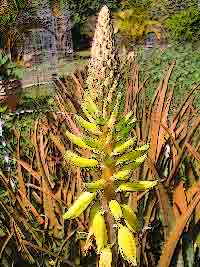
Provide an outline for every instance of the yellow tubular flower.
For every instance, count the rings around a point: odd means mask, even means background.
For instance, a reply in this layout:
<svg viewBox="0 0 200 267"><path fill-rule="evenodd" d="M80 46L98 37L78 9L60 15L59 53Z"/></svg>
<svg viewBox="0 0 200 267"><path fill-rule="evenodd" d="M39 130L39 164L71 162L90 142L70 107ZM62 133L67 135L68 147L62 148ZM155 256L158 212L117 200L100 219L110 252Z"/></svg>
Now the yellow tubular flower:
<svg viewBox="0 0 200 267"><path fill-rule="evenodd" d="M140 229L140 227L137 217L134 212L132 208L131 208L127 205L123 204L125 205L121 205L123 216L126 224L129 229L133 232L138 232Z"/></svg>
<svg viewBox="0 0 200 267"><path fill-rule="evenodd" d="M96 124L91 122L86 121L86 120L79 116L76 116L76 120L80 126L84 128L85 130L90 132L94 134L101 134L101 132Z"/></svg>
<svg viewBox="0 0 200 267"><path fill-rule="evenodd" d="M93 149L87 145L83 139L79 136L77 136L73 134L68 131L66 131L66 135L72 143L82 148L91 149Z"/></svg>
<svg viewBox="0 0 200 267"><path fill-rule="evenodd" d="M122 144L116 146L114 149L112 154L115 155L120 154L118 153L123 153L125 151L130 147L134 145L136 143L137 139L138 138L134 137L130 139Z"/></svg>
<svg viewBox="0 0 200 267"><path fill-rule="evenodd" d="M83 192L79 197L68 210L63 216L64 219L73 219L81 215L83 212L89 205L95 197L96 195L95 193Z"/></svg>
<svg viewBox="0 0 200 267"><path fill-rule="evenodd" d="M77 167L88 168L96 167L98 165L98 161L94 159L89 159L79 156L78 155L74 153L69 150L65 152L64 156L65 160L69 162L71 164Z"/></svg>
<svg viewBox="0 0 200 267"><path fill-rule="evenodd" d="M118 234L118 243L120 252L124 259L134 266L137 266L136 255L136 242L134 237L130 230L126 227L122 225L119 225Z"/></svg>
<svg viewBox="0 0 200 267"><path fill-rule="evenodd" d="M122 211L119 203L115 200L111 200L109 203L109 207L113 216L116 221L119 221L122 217Z"/></svg>
<svg viewBox="0 0 200 267"><path fill-rule="evenodd" d="M108 239L106 226L104 216L103 216L101 211L100 211L96 213L93 219L93 223L92 225L96 242L97 248L97 253L100 253L105 247L107 245Z"/></svg>
<svg viewBox="0 0 200 267"><path fill-rule="evenodd" d="M124 170L120 171L114 174L114 175L109 178L112 180L127 180L129 177L132 171L130 170Z"/></svg>
<svg viewBox="0 0 200 267"><path fill-rule="evenodd" d="M121 191L130 192L138 192L148 190L152 188L156 185L157 185L157 181L140 181L136 182L129 182L121 184L115 191L118 192L123 192Z"/></svg>
<svg viewBox="0 0 200 267"><path fill-rule="evenodd" d="M101 251L99 263L99 267L111 267L112 263L112 252L109 246L105 248Z"/></svg>
<svg viewBox="0 0 200 267"><path fill-rule="evenodd" d="M85 183L85 187L87 191L92 191L92 192L103 189L106 185L107 181L104 179L99 179L99 180L89 183Z"/></svg>

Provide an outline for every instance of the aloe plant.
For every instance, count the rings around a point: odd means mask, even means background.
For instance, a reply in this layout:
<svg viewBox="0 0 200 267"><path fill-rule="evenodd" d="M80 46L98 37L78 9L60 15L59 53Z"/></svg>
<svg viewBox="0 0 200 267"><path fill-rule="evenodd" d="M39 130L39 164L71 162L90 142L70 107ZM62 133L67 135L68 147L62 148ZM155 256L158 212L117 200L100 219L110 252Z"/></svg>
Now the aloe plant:
<svg viewBox="0 0 200 267"><path fill-rule="evenodd" d="M158 181L134 181L133 176L133 171L141 165L145 161L147 152L149 148L149 144L137 146L137 139L133 129L135 122L134 116L130 113L124 117L119 112L121 100L121 94L118 94L117 98L112 100L117 104L111 109L110 105L106 105L104 112L100 111L90 96L86 95L82 107L86 119L76 115L76 121L79 128L80 135L74 134L67 131L65 136L78 148L74 151L68 150L63 150L63 156L67 163L72 167L86 168L89 172L91 168L96 174L92 181L84 184L84 191L63 216L66 219L70 220L79 217L89 206L90 210L90 225L90 234L87 242L94 238L97 247L97 251L100 255L100 263L105 251L118 243L122 257L133 265L137 265L136 252L136 227L138 224L136 215L132 211L127 205L127 197L130 192L135 192L148 190L154 187ZM114 235L118 232L117 242L112 238L111 232L115 225ZM90 151L90 157L84 157L85 149ZM121 193L123 201L118 200ZM56 138L51 137L56 143ZM113 219L108 219L110 214ZM123 130L128 128L128 132Z"/></svg>
<svg viewBox="0 0 200 267"><path fill-rule="evenodd" d="M65 150L60 141L59 137L51 134L51 138L62 153L65 160L71 168L84 168L92 179L84 184L84 190L77 199L62 217L67 220L74 219L80 216L87 208L90 209L89 232L85 247L88 248L92 240L96 240L96 252L100 255L99 266L115 266L117 263L117 249L118 247L123 258L133 265L137 265L136 249L138 230L138 226L137 217L133 211L127 204L128 198L130 192L146 191L154 187L158 181L142 181L134 180L132 175L135 169L142 165L147 156L147 152L149 148L149 144L137 144L137 137L133 129L135 125L136 120L131 111L125 117L121 111L123 104L122 95L120 92L117 79L106 82L115 69L116 78L118 75L117 70L118 62L118 57L114 57L115 49L113 35L113 29L108 8L104 6L99 14L92 50L92 57L90 62L89 75L87 82L88 87L84 95L82 103L83 116L75 115L76 124L71 122L69 126L71 131L66 130L66 136L74 145L74 150ZM106 254L110 260L105 262Z"/></svg>

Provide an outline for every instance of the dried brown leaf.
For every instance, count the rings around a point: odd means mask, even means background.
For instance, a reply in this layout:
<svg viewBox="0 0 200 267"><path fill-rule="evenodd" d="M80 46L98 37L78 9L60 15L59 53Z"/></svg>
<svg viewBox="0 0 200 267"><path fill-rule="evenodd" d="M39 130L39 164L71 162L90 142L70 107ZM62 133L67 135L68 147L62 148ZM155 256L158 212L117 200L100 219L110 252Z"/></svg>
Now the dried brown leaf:
<svg viewBox="0 0 200 267"><path fill-rule="evenodd" d="M31 175L39 182L40 182L40 178L41 178L40 174L36 171L32 169L31 165L30 165L26 162L22 160L17 160L18 163L26 170L31 174L29 175Z"/></svg>
<svg viewBox="0 0 200 267"><path fill-rule="evenodd" d="M180 215L184 214L186 212L187 208L187 200L185 192L184 183L182 180L175 189L173 195L173 208L174 214L176 221L179 219Z"/></svg>
<svg viewBox="0 0 200 267"><path fill-rule="evenodd" d="M197 130L200 124L200 118L198 118L194 123L191 128L190 132L189 132L182 148L182 150L179 154L176 159L176 161L170 174L167 180L166 186L167 184L168 186L170 182L173 178L176 173L181 162L186 151L186 144L189 143Z"/></svg>
<svg viewBox="0 0 200 267"><path fill-rule="evenodd" d="M176 247L178 242L185 227L187 223L195 209L200 200L200 194L198 193L194 198L192 202L189 205L185 213L180 216L178 221L177 221L175 226L171 232L166 242L165 242L161 257L160 256L159 266L165 267L169 267Z"/></svg>
<svg viewBox="0 0 200 267"><path fill-rule="evenodd" d="M200 162L200 155L195 148L188 143L187 142L186 146L189 151L196 160Z"/></svg>

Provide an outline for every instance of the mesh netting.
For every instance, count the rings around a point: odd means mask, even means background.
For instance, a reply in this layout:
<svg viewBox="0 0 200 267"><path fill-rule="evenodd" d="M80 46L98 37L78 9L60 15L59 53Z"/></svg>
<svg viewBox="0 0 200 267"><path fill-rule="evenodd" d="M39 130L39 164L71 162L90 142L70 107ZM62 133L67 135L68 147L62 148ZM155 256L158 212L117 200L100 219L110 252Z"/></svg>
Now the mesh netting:
<svg viewBox="0 0 200 267"><path fill-rule="evenodd" d="M39 1L29 0L28 4L26 8L19 17L17 22L19 26L23 25L24 29L17 46L18 52L26 63L27 68L23 76L22 83L23 88L38 84L51 82L53 77L58 76L58 60L63 59L68 60L73 58L73 46L71 32L71 25L69 12L65 9L59 16L53 16L48 0Z"/></svg>

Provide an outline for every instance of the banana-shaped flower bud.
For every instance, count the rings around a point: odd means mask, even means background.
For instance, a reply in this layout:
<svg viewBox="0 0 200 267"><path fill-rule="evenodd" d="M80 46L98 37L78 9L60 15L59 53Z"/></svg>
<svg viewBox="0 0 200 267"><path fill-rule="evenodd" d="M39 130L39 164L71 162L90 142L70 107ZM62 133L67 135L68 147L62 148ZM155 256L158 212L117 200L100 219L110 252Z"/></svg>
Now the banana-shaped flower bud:
<svg viewBox="0 0 200 267"><path fill-rule="evenodd" d="M74 153L69 150L65 152L64 156L65 160L66 160L71 164L77 167L88 168L96 167L98 165L98 161L94 159L89 159L79 156L78 155Z"/></svg>
<svg viewBox="0 0 200 267"><path fill-rule="evenodd" d="M88 192L83 192L79 197L72 205L68 210L63 216L64 219L73 219L80 216L93 200L97 194Z"/></svg>
<svg viewBox="0 0 200 267"><path fill-rule="evenodd" d="M76 116L76 120L81 127L85 129L85 130L90 132L94 134L101 134L101 132L96 124L91 122L87 121L80 116Z"/></svg>
<svg viewBox="0 0 200 267"><path fill-rule="evenodd" d="M66 131L66 135L72 143L82 148L91 149L92 149L92 148L88 146L85 142L82 137L78 136L73 134L68 131Z"/></svg>
<svg viewBox="0 0 200 267"><path fill-rule="evenodd" d="M108 246L102 250L100 254L99 267L111 267L112 265L112 252L110 247Z"/></svg>
<svg viewBox="0 0 200 267"><path fill-rule="evenodd" d="M138 158L132 162L131 162L123 167L122 170L134 170L138 168L138 167L142 165L147 157L146 153L145 155L142 156ZM118 161L117 160L116 165L118 165L122 163L123 163L123 159L122 162L119 158Z"/></svg>
<svg viewBox="0 0 200 267"><path fill-rule="evenodd" d="M122 156L118 159L116 164L122 163L126 161L131 161L135 160L139 158L145 154L149 148L149 146L150 145L146 144L142 146L137 148L130 152Z"/></svg>
<svg viewBox="0 0 200 267"><path fill-rule="evenodd" d="M126 224L129 229L133 232L138 232L140 229L140 227L137 217L134 212L133 209L131 209L128 205L122 204L124 205L121 205L123 216Z"/></svg>
<svg viewBox="0 0 200 267"><path fill-rule="evenodd" d="M137 138L135 137L132 138L122 144L116 146L113 151L112 155L116 155L120 153L122 153L132 146L136 144Z"/></svg>
<svg viewBox="0 0 200 267"><path fill-rule="evenodd" d="M109 203L109 207L112 214L115 220L118 221L122 218L122 211L119 203L115 200L111 200Z"/></svg>
<svg viewBox="0 0 200 267"><path fill-rule="evenodd" d="M98 151L102 151L103 148L103 144L101 143L99 139L92 137L86 136L88 137L84 137L84 139L83 139L87 146L91 147L93 151L97 152Z"/></svg>
<svg viewBox="0 0 200 267"><path fill-rule="evenodd" d="M136 255L137 257L136 246L136 242L134 237L130 230L126 227L122 225L119 225L118 234L118 244L120 252L123 258L128 261L128 262L134 266L137 266Z"/></svg>
<svg viewBox="0 0 200 267"><path fill-rule="evenodd" d="M96 213L100 211L100 204L99 202L95 202L92 206L90 210L89 219L89 231L85 244L84 249L87 253L88 249L92 246L92 241L94 236L93 225L93 219Z"/></svg>
<svg viewBox="0 0 200 267"><path fill-rule="evenodd" d="M107 245L108 239L106 225L104 217L101 211L99 211L94 215L92 227L93 229L96 242L97 248L97 253L100 253L105 247Z"/></svg>
<svg viewBox="0 0 200 267"><path fill-rule="evenodd" d="M106 185L107 181L104 179L99 179L99 180L89 183L85 183L85 187L87 191L95 192L94 191L105 189L104 188Z"/></svg>
<svg viewBox="0 0 200 267"><path fill-rule="evenodd" d="M148 190L152 188L156 185L157 185L157 181L140 181L136 182L129 182L121 184L116 190L116 192L123 192L121 191L130 192L138 192Z"/></svg>
<svg viewBox="0 0 200 267"><path fill-rule="evenodd" d="M123 170L119 171L109 178L112 180L127 180L129 177L132 171L130 170Z"/></svg>

